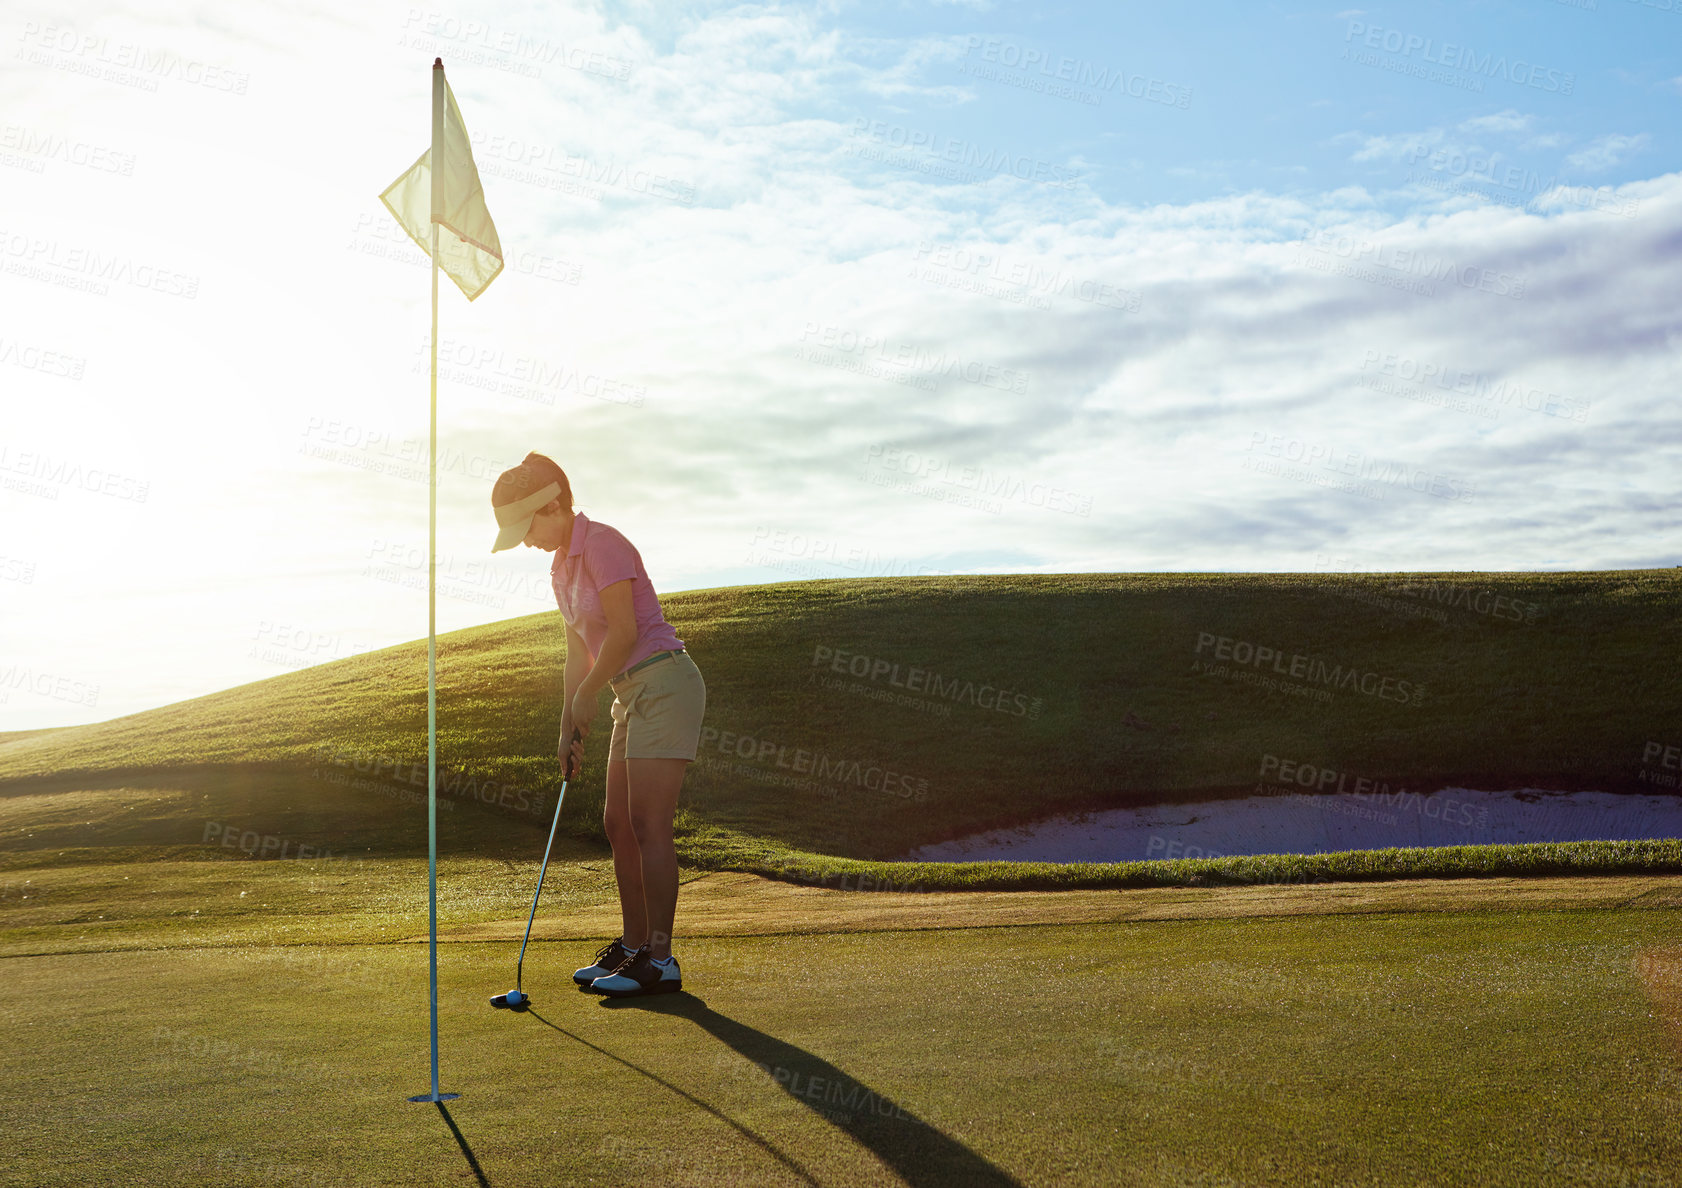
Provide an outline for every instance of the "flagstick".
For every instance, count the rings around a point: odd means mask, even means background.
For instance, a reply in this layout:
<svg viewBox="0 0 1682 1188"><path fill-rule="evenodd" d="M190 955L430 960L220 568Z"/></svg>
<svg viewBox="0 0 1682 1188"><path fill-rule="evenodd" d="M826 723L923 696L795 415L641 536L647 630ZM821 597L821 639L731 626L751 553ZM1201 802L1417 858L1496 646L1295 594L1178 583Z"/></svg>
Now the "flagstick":
<svg viewBox="0 0 1682 1188"><path fill-rule="evenodd" d="M458 1098L460 1094L440 1094L438 1024L436 873L436 590L435 586L437 401L436 390L438 325L438 212L443 203L442 132L444 105L444 75L440 57L434 63L432 79L432 132L430 166L431 196L431 300L432 304L429 457L429 592L428 692L429 797L428 801L431 1045L431 1093L408 1098L413 1102L441 1102Z"/></svg>

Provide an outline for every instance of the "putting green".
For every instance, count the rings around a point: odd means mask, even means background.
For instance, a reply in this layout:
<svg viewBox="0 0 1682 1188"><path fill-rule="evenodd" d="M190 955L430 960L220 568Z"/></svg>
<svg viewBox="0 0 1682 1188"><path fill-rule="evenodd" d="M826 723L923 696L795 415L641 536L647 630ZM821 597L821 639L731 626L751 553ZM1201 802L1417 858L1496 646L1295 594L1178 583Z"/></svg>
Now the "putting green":
<svg viewBox="0 0 1682 1188"><path fill-rule="evenodd" d="M442 1088L464 1094L447 1112L403 1100L428 1089L426 947L417 944L266 944L9 957L0 964L0 1039L11 1097L4 1184L784 1184L1125 1184L1672 1183L1682 1155L1682 926L1669 907L1676 881L1633 878L1490 887L1360 884L1340 910L1333 887L1270 889L1272 897L1332 896L1285 914L1253 914L1256 888L1181 890L1183 912L1160 891L1091 893L1145 914L1098 920L1079 894L1022 894L1071 911L1079 922L990 924L982 901L911 931L849 927L837 902L832 929L755 935L747 899L812 916L798 895L837 897L870 914L887 898L745 883L715 889L743 918L687 939L679 950L691 994L611 1005L573 990L567 975L592 949L590 941L535 941L526 963L533 1013L493 1012L486 999L509 988L514 945L462 939L441 947ZM698 909L712 893L693 883L685 891Z"/></svg>

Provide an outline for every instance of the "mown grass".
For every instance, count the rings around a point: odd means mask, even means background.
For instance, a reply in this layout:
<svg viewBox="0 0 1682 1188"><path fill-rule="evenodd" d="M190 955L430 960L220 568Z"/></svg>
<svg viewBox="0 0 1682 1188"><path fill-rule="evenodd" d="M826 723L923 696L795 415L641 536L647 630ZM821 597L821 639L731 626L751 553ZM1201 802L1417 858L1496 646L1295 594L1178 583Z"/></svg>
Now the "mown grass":
<svg viewBox="0 0 1682 1188"><path fill-rule="evenodd" d="M700 868L742 870L792 882L840 885L842 875L857 890L1045 890L1190 886L1289 885L1427 878L1654 873L1682 872L1682 839L1397 848L1313 854L1286 854L1105 863L989 862L870 862L795 851L772 844L738 843L732 840L686 847L686 861Z"/></svg>
<svg viewBox="0 0 1682 1188"><path fill-rule="evenodd" d="M0 986L0 1045L12 1098L0 1185L439 1185L480 1182L505 1187L558 1184L1113 1185L1673 1184L1682 1159L1682 1069L1641 972L1657 955L1680 971L1678 919L1669 911L1468 912L709 938L683 948L688 994L615 1008L570 990L565 974L589 946L539 942L526 960L533 1014L492 1012L485 1000L510 984L511 945L448 945L440 962L443 1089L463 1094L448 1116L403 1100L428 1088L424 945L263 945L5 959Z"/></svg>

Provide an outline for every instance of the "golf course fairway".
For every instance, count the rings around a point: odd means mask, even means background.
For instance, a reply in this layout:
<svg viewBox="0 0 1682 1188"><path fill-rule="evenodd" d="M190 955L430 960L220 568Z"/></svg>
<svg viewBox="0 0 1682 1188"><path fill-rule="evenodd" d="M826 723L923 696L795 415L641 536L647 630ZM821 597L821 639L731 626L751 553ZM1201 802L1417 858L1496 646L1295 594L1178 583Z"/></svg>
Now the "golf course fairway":
<svg viewBox="0 0 1682 1188"><path fill-rule="evenodd" d="M234 877L187 931L156 932L157 947L46 952L39 937L8 945L0 985L0 1041L12 1096L4 1185L907 1184L1673 1184L1682 1148L1682 876L1405 882L1282 888L1214 888L1087 892L861 895L728 875L691 878L683 890L704 930L681 947L688 993L611 1004L571 987L570 969L588 959L610 900L598 863L573 859L550 868L557 900L525 961L530 1013L493 1012L487 996L509 988L521 918L446 926L440 958L441 1088L463 1096L443 1108L404 1100L428 1089L426 949L422 938L365 939L395 925L362 902L341 922L352 943L288 942L309 887L339 880L332 863L198 863ZM522 866L485 880L487 896L512 899L533 873ZM55 876L8 871L7 922L30 909L16 888ZM273 918L245 912L254 894L287 909ZM336 922L318 895L315 929ZM460 886L475 873L444 868L441 877ZM927 919L922 905L961 899Z"/></svg>

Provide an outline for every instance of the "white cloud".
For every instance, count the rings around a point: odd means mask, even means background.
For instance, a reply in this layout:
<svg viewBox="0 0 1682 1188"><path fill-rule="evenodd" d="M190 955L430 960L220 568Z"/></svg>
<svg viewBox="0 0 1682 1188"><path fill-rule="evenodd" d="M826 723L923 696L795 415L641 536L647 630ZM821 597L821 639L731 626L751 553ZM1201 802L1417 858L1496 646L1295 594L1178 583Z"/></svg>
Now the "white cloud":
<svg viewBox="0 0 1682 1188"><path fill-rule="evenodd" d="M1487 151L1475 138L1481 135L1503 136L1524 132L1532 126L1534 116L1508 108L1498 113L1468 118L1455 125L1454 130L1471 138L1453 137L1442 127L1432 127L1417 131L1376 135L1353 131L1338 133L1327 142L1336 145L1351 144L1357 146L1350 159L1357 162L1398 160L1411 161L1427 153L1443 150L1468 155ZM1544 145L1551 142L1551 137L1529 137L1526 145Z"/></svg>
<svg viewBox="0 0 1682 1188"><path fill-rule="evenodd" d="M1364 162L1368 161L1411 160L1444 144L1445 134L1441 128L1431 128L1423 131L1402 133L1391 135L1371 135L1352 131L1340 133L1330 138L1328 142L1335 145L1354 144L1359 146L1350 156L1351 161Z"/></svg>
<svg viewBox="0 0 1682 1188"><path fill-rule="evenodd" d="M1614 167L1644 149L1651 137L1646 132L1633 135L1607 134L1596 138L1585 148L1567 156L1565 162L1569 167L1591 173L1598 172Z"/></svg>
<svg viewBox="0 0 1682 1188"><path fill-rule="evenodd" d="M1527 113L1520 113L1510 108L1500 112L1485 116L1475 117L1462 121L1456 126L1461 130L1470 132L1503 133L1524 131L1530 127L1534 117Z"/></svg>

